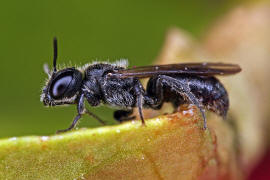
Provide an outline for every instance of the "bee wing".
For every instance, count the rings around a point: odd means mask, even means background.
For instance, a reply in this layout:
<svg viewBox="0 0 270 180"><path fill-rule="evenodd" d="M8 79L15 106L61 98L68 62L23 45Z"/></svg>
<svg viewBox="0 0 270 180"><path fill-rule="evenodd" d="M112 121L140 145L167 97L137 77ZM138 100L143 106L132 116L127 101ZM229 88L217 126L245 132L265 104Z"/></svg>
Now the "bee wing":
<svg viewBox="0 0 270 180"><path fill-rule="evenodd" d="M115 77L124 78L133 77L142 78L146 78L158 75L163 75L182 74L186 74L204 76L225 75L230 75L235 74L241 71L241 70L240 66L235 64L215 63L180 63L178 64L156 65L150 66L146 66L136 67L128 69L122 69L110 74L110 76Z"/></svg>

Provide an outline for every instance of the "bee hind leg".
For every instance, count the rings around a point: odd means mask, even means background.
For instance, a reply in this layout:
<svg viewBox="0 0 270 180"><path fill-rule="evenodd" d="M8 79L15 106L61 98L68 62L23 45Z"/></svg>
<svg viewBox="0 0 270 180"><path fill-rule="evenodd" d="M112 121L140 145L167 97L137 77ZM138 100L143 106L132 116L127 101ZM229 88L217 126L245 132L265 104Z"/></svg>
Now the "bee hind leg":
<svg viewBox="0 0 270 180"><path fill-rule="evenodd" d="M154 95L157 99L156 104L153 104L152 107L158 107L164 101L163 97L164 97L163 87L170 88L170 91L174 91L185 99L186 99L191 103L195 105L200 111L202 115L204 121L203 122L203 129L207 129L207 124L204 109L202 104L199 100L191 91L188 85L188 83L183 80L179 77L177 78L164 75L160 75L154 78L151 83L152 84L148 84L148 88L147 90L148 94L152 96Z"/></svg>

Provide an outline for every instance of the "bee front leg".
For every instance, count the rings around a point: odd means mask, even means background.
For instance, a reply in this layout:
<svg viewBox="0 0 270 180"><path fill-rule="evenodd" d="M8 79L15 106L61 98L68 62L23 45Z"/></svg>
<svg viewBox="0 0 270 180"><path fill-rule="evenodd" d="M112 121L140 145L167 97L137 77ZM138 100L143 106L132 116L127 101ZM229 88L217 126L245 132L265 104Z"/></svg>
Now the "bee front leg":
<svg viewBox="0 0 270 180"><path fill-rule="evenodd" d="M84 95L83 93L80 97L77 108L78 114L78 115L87 114L97 120L102 124L105 125L105 122L100 118L96 115L87 109L85 108L84 101Z"/></svg>
<svg viewBox="0 0 270 180"><path fill-rule="evenodd" d="M81 117L81 116L79 113L74 119L72 123L69 128L60 130L57 130L56 134L57 132L57 134L60 133L66 132L71 130L77 125L78 121Z"/></svg>
<svg viewBox="0 0 270 180"><path fill-rule="evenodd" d="M77 105L77 111L78 113L74 119L71 125L67 129L59 130L55 133L60 133L69 131L75 128L83 114L87 114L96 119L103 124L104 124L106 123L93 113L89 111L89 110L85 108L84 103L84 94L81 94Z"/></svg>
<svg viewBox="0 0 270 180"><path fill-rule="evenodd" d="M55 133L61 133L69 131L76 127L77 123L78 125L79 120L82 116L82 115L84 112L84 95L82 94L81 93L78 104L77 105L77 109L78 113L76 117L74 119L72 123L67 129L59 130Z"/></svg>
<svg viewBox="0 0 270 180"><path fill-rule="evenodd" d="M106 124L103 120L93 113L89 111L89 110L85 108L84 114L85 113L97 120L101 123L101 124L106 125Z"/></svg>

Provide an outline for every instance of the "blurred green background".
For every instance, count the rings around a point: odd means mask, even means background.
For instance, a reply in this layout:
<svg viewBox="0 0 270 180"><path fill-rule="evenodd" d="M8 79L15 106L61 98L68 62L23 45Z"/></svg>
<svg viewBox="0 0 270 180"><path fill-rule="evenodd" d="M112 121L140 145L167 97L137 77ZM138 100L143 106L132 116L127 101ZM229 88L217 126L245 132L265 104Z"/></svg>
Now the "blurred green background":
<svg viewBox="0 0 270 180"><path fill-rule="evenodd" d="M123 0L107 1L102 0L98 1L83 0L77 1L66 1L62 0L56 1L49 0L43 1L27 0L23 1L6 1L1 3L0 12L0 50L1 95L0 120L0 137L28 135L44 135L53 134L56 130L68 127L76 114L76 106L45 108L39 100L40 93L46 77L43 71L43 64L47 62L51 65L52 59L52 40L54 36L58 37L59 43L59 63L83 64L96 60L108 60L112 61L122 58L127 58L132 66L151 64L159 52L164 40L167 29L174 26L184 29L198 38L206 31L208 26L229 9L240 1L226 0L197 0L181 1L171 0L127 1ZM91 109L109 124L115 123L112 118L112 110L105 107ZM98 122L88 116L84 116L79 127L90 127L99 126Z"/></svg>

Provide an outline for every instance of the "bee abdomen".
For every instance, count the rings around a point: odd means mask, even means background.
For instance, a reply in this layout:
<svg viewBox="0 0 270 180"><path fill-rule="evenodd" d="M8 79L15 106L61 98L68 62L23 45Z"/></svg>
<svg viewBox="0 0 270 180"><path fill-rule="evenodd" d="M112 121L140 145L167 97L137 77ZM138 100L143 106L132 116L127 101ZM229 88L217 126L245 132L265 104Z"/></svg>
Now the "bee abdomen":
<svg viewBox="0 0 270 180"><path fill-rule="evenodd" d="M221 116L225 117L227 113L229 106L229 102L228 95L226 90L220 81L214 77L203 77L205 78L197 77L192 77L194 78L189 78L189 86L191 90L191 91L200 101L207 109L216 113Z"/></svg>

